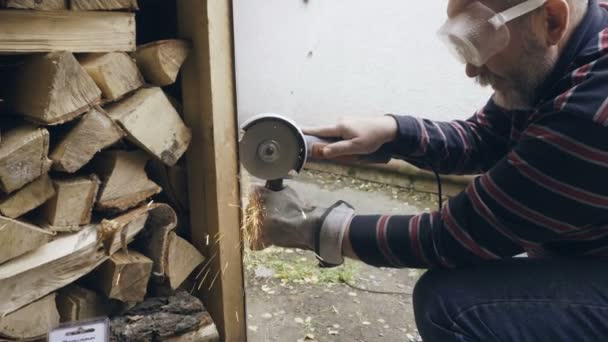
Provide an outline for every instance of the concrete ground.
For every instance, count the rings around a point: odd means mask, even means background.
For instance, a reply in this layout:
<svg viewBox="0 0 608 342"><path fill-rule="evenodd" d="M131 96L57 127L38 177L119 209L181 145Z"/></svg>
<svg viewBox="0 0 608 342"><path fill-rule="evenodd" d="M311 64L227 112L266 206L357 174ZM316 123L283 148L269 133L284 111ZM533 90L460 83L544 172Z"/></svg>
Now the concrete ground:
<svg viewBox="0 0 608 342"><path fill-rule="evenodd" d="M255 342L278 341L419 341L412 310L411 295L414 286L422 271L404 269L400 270L370 267L360 262L348 261L343 267L327 270L319 269L311 252L273 248L260 252L246 252L248 334L249 340ZM346 200L354 206L359 214L411 214L435 208L435 198L427 194L414 193L407 190L324 173L305 171L296 179L288 182L305 202L321 206L327 206L340 199Z"/></svg>

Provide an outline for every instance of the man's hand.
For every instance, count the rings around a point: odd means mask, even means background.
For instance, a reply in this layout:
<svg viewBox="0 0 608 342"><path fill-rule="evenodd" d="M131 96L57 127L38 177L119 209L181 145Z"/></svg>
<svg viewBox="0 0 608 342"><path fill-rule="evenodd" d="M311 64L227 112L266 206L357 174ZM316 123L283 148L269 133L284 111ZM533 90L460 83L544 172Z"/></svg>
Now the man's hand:
<svg viewBox="0 0 608 342"><path fill-rule="evenodd" d="M263 218L256 239L250 242L250 247L254 250L261 250L271 246L302 249L315 251L317 255L326 266L335 266L343 263L342 252L343 237L354 214L354 209L344 202L338 202L329 208L320 208L304 205L292 188L286 187L280 191L273 191L256 185L251 191L254 191L261 202L259 207L263 210Z"/></svg>
<svg viewBox="0 0 608 342"><path fill-rule="evenodd" d="M378 118L347 121L341 122L333 126L310 128L302 129L305 134L326 138L339 138L343 140L325 146L321 151L321 158L328 159L332 159L343 156L348 156L368 154L372 153L378 150L382 145L395 139L397 134L397 122L393 117L387 116L383 116Z"/></svg>

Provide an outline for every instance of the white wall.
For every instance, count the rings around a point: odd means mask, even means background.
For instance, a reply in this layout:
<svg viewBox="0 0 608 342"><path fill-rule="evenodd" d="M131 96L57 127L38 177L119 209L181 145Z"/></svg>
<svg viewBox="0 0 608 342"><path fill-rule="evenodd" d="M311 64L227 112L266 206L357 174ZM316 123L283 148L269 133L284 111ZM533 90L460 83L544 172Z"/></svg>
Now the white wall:
<svg viewBox="0 0 608 342"><path fill-rule="evenodd" d="M467 117L487 101L491 91L479 87L464 75L464 66L452 59L435 34L445 19L446 0L307 0L234 0L234 8L238 106L240 120L261 112L277 112L292 117L304 125L310 125L334 122L340 116L363 116L378 115L389 112L413 114L439 120Z"/></svg>

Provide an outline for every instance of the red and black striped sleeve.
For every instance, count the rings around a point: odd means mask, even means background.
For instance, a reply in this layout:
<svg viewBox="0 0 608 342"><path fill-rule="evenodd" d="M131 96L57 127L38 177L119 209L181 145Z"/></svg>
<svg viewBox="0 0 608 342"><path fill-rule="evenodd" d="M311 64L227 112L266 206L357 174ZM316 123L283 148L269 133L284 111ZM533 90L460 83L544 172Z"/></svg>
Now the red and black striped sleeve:
<svg viewBox="0 0 608 342"><path fill-rule="evenodd" d="M548 250L559 254L588 255L606 251L608 244L608 182L597 181L608 175L608 149L607 128L581 115L560 112L547 114L523 131L517 144L487 172L477 178L461 193L448 201L441 212L426 213L414 216L355 216L351 223L348 237L356 255L363 261L376 266L399 267L453 267L513 256L525 251Z"/></svg>
<svg viewBox="0 0 608 342"><path fill-rule="evenodd" d="M385 145L383 149L419 167L426 169L432 167L442 173L449 174L473 174L486 171L506 154L511 136L513 118L521 113L516 111L505 111L490 100L484 107L467 120L456 120L448 122L439 122L407 116L401 116L393 115L398 125L398 138L394 141Z"/></svg>

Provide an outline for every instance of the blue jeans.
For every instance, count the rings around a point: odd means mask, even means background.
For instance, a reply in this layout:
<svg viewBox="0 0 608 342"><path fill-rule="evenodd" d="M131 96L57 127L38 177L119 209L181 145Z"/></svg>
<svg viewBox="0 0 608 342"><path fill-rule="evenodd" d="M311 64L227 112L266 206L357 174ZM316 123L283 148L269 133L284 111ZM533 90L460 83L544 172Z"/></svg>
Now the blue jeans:
<svg viewBox="0 0 608 342"><path fill-rule="evenodd" d="M448 270L430 270L419 280L414 291L414 311L419 332L425 342L479 341L484 342L500 341L587 342L608 342L608 261L558 258L545 259L514 258L470 267Z"/></svg>

